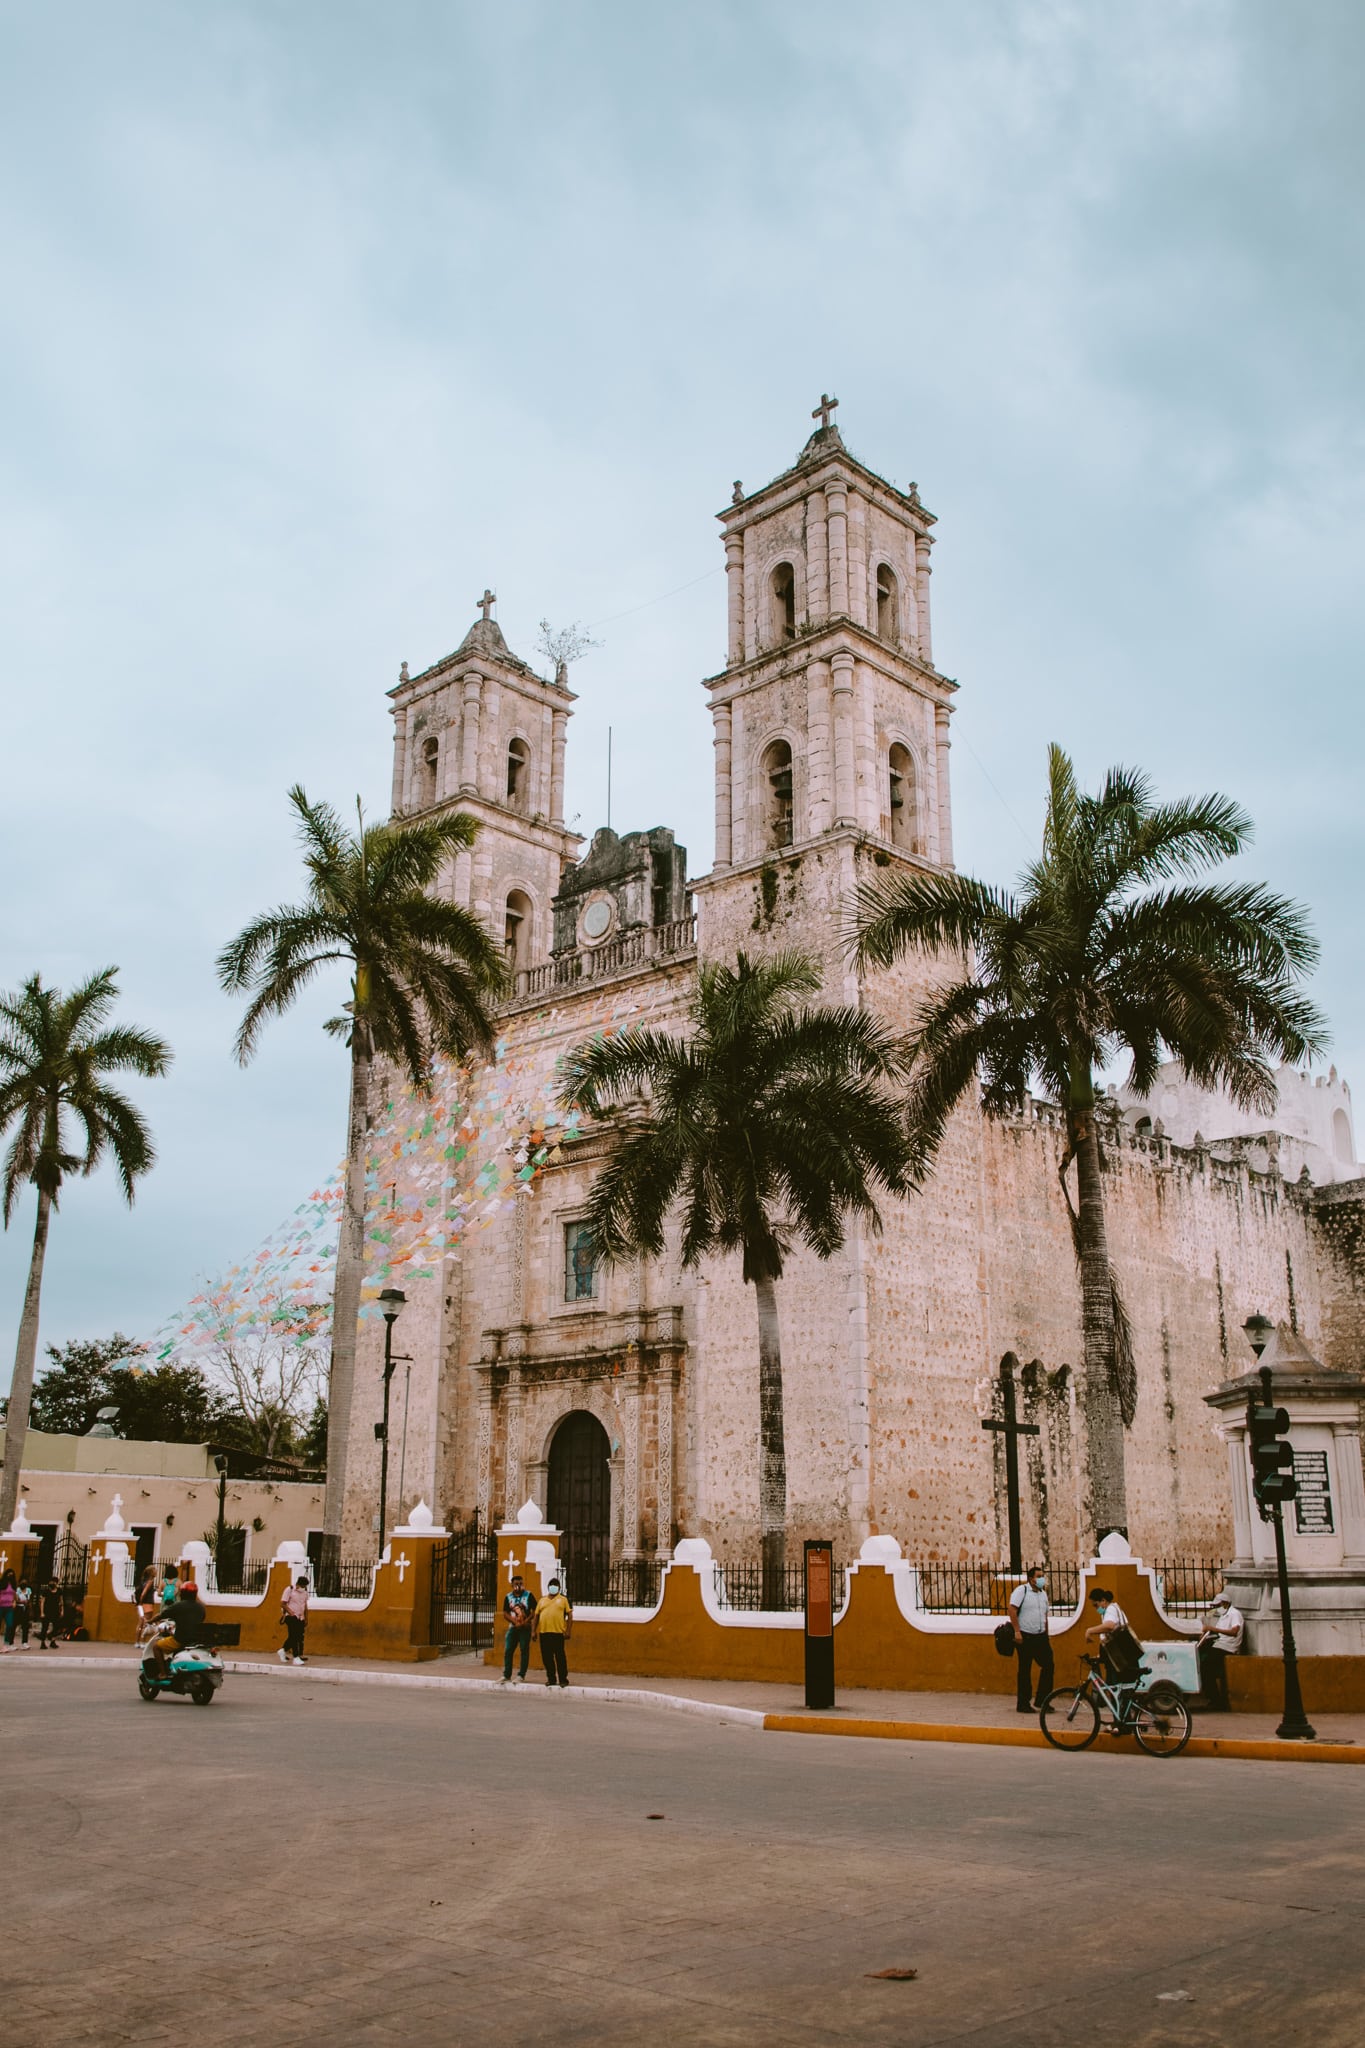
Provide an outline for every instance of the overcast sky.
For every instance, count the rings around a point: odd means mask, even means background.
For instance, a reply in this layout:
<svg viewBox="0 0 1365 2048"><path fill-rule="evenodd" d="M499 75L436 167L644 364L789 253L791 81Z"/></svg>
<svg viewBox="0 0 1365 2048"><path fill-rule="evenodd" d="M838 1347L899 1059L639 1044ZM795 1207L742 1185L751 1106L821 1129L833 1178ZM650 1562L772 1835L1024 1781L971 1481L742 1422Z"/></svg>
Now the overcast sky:
<svg viewBox="0 0 1365 2048"><path fill-rule="evenodd" d="M715 510L794 460L821 389L836 392L849 447L936 510L935 657L960 682L953 762L958 862L994 880L1013 876L1037 832L1046 742L1061 739L1091 780L1116 758L1148 767L1164 793L1227 789L1258 821L1250 869L1310 906L1325 948L1318 984L1343 1072L1365 1085L1359 933L1362 581L1362 8L1352 0L1108 4L605 0L216 0L216 4L2 3L0 66L0 520L5 727L0 986L119 965L127 1015L171 1039L174 1073L142 1090L161 1158L128 1214L108 1173L68 1188L48 1255L42 1339L148 1330L288 1213L342 1151L346 1055L320 1032L337 992L318 987L239 1072L212 958L250 913L299 892L285 788L387 808L390 684L456 646L488 581L512 648L533 657L538 620L595 622L603 646L576 670L567 808L587 831L604 817L606 726L614 726L616 826L674 825L699 873L711 862L711 736L699 679L724 664L726 602ZM0 1376L11 1357L33 1216L26 1200L1 1248Z"/></svg>

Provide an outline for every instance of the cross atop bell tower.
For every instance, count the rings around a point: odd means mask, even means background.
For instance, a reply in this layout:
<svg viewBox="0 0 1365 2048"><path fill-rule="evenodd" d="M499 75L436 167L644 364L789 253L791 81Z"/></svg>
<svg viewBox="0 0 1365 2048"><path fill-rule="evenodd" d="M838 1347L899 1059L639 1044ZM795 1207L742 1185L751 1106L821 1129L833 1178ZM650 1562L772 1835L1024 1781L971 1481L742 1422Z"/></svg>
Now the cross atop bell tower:
<svg viewBox="0 0 1365 2048"><path fill-rule="evenodd" d="M902 491L851 455L833 418L839 400L824 392L810 415L817 424L792 467L747 496L737 485L732 503L721 512L728 583L728 658L725 670L707 681L716 728L716 872L770 859L776 851L844 833L877 843L921 865L950 866L952 858L947 732L955 684L934 669L930 626L929 559L935 522L913 483Z"/></svg>

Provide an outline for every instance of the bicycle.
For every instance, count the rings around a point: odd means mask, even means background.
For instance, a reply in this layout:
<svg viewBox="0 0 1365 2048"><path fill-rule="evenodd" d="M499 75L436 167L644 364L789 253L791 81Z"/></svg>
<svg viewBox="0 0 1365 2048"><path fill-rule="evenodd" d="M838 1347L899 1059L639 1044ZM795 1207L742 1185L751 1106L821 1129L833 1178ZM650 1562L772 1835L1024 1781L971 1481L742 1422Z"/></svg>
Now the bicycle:
<svg viewBox="0 0 1365 2048"><path fill-rule="evenodd" d="M1054 1689L1044 1701L1039 1716L1043 1734L1052 1746L1069 1751L1083 1751L1095 1741L1102 1728L1115 1738L1132 1733L1145 1753L1165 1757L1179 1755L1190 1739L1193 1721L1187 1704L1177 1687L1165 1680L1144 1691L1143 1681L1150 1673L1145 1665L1136 1681L1124 1682L1105 1680L1100 1659L1086 1656L1081 1660L1090 1670L1079 1686Z"/></svg>

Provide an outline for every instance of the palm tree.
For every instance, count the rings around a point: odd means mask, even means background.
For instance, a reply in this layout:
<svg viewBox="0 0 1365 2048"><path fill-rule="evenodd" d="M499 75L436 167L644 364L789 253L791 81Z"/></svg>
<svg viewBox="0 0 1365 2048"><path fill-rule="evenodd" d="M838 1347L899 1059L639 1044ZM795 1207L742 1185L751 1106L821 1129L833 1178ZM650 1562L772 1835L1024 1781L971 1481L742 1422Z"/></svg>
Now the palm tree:
<svg viewBox="0 0 1365 2048"><path fill-rule="evenodd" d="M118 996L114 967L92 975L67 996L32 976L17 994L0 995L0 1132L17 1125L4 1160L2 1214L7 1228L23 1186L33 1184L37 1199L36 1224L7 1412L4 1462L0 1475L0 1530L12 1526L28 1427L37 1347L42 1279L51 1211L58 1206L63 1181L72 1174L90 1175L107 1151L111 1155L127 1202L133 1202L135 1179L150 1168L155 1156L148 1126L134 1104L107 1083L106 1075L124 1072L150 1078L165 1074L173 1056L164 1041L136 1028L106 1022Z"/></svg>
<svg viewBox="0 0 1365 2048"><path fill-rule="evenodd" d="M1255 883L1200 884L1183 879L1241 852L1251 839L1251 821L1234 802L1218 794L1158 805L1147 777L1116 766L1096 796L1078 791L1071 759L1052 746L1042 856L1024 871L1016 895L957 874L903 875L865 885L859 895L854 951L861 964L886 967L910 950L974 958L968 972L938 985L917 1011L910 1048L909 1113L918 1175L927 1171L953 1108L979 1085L981 1106L991 1116L1016 1110L1036 1082L1065 1110L1068 1137L1060 1172L1080 1268L1089 1495L1095 1535L1127 1530L1123 1427L1133 1414L1121 1384L1122 1325L1107 1248L1101 1150L1095 1112L1096 1075L1122 1054L1131 1059L1131 1085L1142 1094L1153 1087L1164 1049L1201 1086L1224 1089L1244 1108L1271 1109L1277 1096L1270 1058L1298 1062L1322 1050L1324 1023L1298 986L1318 954L1302 910ZM1074 1159L1078 1189L1073 1208L1066 1178Z"/></svg>
<svg viewBox="0 0 1365 2048"><path fill-rule="evenodd" d="M798 1241L826 1260L841 1247L850 1214L880 1224L872 1189L900 1192L908 1187L909 1153L900 1109L881 1085L901 1070L893 1036L862 1010L843 1007L798 1007L798 999L820 990L817 964L797 952L754 963L741 953L735 966L703 966L686 1038L642 1028L580 1046L565 1065L566 1099L594 1116L621 1114L621 1140L593 1186L587 1220L592 1243L609 1260L663 1252L666 1219L676 1203L681 1208L683 1265L694 1267L711 1251L741 1252L743 1279L755 1288L759 1345L760 1522L765 1606L777 1604L786 1540L786 1472L781 1354L776 1288L787 1255Z"/></svg>
<svg viewBox="0 0 1365 2048"><path fill-rule="evenodd" d="M264 1021L287 1011L300 991L328 964L346 963L352 975L347 1015L329 1020L325 1028L349 1046L351 1063L344 1192L334 1280L324 1531L330 1553L339 1556L352 1390L364 1263L365 1185L371 1080L376 1059L401 1067L418 1090L428 1088L435 1054L458 1058L492 1043L488 1002L504 985L503 959L489 934L470 912L431 893L447 859L473 843L478 825L465 813L368 825L359 810L356 830L347 831L329 805L309 801L299 785L288 796L298 818L308 880L306 901L267 912L247 925L219 956L218 973L224 990L251 995L234 1046L241 1065L252 1059Z"/></svg>

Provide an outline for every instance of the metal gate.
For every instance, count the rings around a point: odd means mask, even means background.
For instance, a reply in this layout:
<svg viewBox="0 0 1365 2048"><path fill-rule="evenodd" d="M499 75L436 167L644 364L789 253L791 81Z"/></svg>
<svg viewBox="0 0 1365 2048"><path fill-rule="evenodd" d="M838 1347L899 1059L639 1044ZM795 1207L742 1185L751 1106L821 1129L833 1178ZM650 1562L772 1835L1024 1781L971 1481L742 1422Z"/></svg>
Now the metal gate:
<svg viewBox="0 0 1365 2048"><path fill-rule="evenodd" d="M466 1528L432 1550L430 1642L448 1648L476 1649L492 1642L497 1595L497 1540L495 1527L481 1523L477 1512Z"/></svg>

